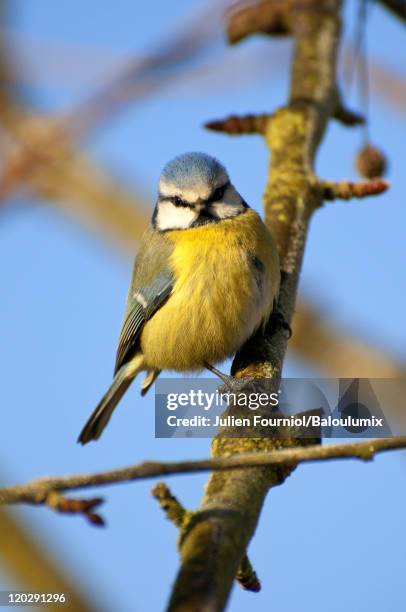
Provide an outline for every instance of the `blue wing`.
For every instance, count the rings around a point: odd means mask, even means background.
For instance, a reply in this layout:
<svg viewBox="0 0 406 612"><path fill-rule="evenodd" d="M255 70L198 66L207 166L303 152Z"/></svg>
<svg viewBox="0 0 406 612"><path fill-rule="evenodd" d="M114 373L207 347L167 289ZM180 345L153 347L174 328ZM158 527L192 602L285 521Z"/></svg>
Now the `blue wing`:
<svg viewBox="0 0 406 612"><path fill-rule="evenodd" d="M129 300L132 303L128 305L126 315L120 336L116 359L115 369L115 373L133 356L138 346L140 333L144 324L168 298L172 290L173 284L173 278L170 270L164 270L149 284L143 287L137 288Z"/></svg>
<svg viewBox="0 0 406 612"><path fill-rule="evenodd" d="M165 235L149 230L144 236L140 250L135 262L133 276L127 300L127 305L118 345L115 367L115 374L127 362L133 357L139 347L139 339L143 326L163 304L169 296L173 287L173 275L170 269L168 260L173 248L172 244Z"/></svg>

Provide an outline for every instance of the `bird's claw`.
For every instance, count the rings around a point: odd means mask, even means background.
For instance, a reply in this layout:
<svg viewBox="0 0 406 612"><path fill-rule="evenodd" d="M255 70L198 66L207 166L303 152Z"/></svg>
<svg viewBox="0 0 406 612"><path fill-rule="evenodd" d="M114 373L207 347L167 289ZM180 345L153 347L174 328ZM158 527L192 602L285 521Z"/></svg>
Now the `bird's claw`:
<svg viewBox="0 0 406 612"><path fill-rule="evenodd" d="M206 368L217 376L222 380L224 384L219 387L220 393L224 393L228 392L239 393L247 389L247 388L255 379L254 377L238 378L231 375L225 374L210 364L209 363L205 363Z"/></svg>
<svg viewBox="0 0 406 612"><path fill-rule="evenodd" d="M232 376L228 376L226 381L224 381L224 384L219 387L219 393L230 393L238 394L243 392L247 390L254 381L258 379L254 377L239 378Z"/></svg>

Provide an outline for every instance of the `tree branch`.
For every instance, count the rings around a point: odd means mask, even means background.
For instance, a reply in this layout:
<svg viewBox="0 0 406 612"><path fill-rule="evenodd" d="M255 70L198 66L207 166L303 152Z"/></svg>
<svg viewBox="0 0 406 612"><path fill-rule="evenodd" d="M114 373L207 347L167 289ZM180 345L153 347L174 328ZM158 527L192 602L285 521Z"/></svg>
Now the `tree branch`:
<svg viewBox="0 0 406 612"><path fill-rule="evenodd" d="M0 505L23 503L52 506L49 502L49 497L52 493L120 483L178 474L185 474L209 471L241 470L241 468L254 468L260 466L288 466L311 462L338 459L351 459L370 460L379 452L406 448L406 436L390 438L380 438L351 443L330 444L325 446L313 445L306 448L288 448L263 452L258 452L188 461L172 462L146 462L128 467L96 473L36 479L21 485L0 488ZM161 483L154 488L153 493L173 522L178 526L182 524L186 511L170 493L166 486ZM252 469L245 471L250 478L253 473ZM97 502L102 502L98 497Z"/></svg>
<svg viewBox="0 0 406 612"><path fill-rule="evenodd" d="M292 319L308 224L313 211L322 204L322 196L313 172L314 157L328 121L337 107L336 60L340 23L339 12L341 4L339 0L305 1L295 9L291 27L296 41L291 73L291 90L288 104L277 111L267 120L264 135L272 157L264 199L265 219L277 243L283 275L278 309L289 323ZM198 511L180 541L181 566L169 604L170 612L183 612L191 609L218 611L224 608L235 576L257 524L265 497L270 488L281 483L292 470L294 465L275 466L213 473L208 482ZM264 338L255 337L237 354L231 372L240 377L266 377L272 380L268 391L277 392L288 339L281 329L275 330ZM244 439L220 436L213 439L212 452L215 457L235 455L245 452L271 451L286 446L291 447L310 442L305 440L266 438L255 430L259 437ZM261 23L261 32L266 30Z"/></svg>

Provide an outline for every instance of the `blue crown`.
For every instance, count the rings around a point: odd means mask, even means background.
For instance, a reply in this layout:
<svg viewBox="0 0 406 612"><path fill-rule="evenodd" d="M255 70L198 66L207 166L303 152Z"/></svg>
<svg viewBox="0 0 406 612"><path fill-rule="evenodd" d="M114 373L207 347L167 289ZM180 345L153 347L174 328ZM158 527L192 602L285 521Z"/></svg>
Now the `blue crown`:
<svg viewBox="0 0 406 612"><path fill-rule="evenodd" d="M161 174L161 179L168 182L184 187L193 187L197 182L204 183L213 184L217 176L223 173L227 176L227 172L220 162L214 158L204 153L196 152L192 152L177 156L166 164Z"/></svg>

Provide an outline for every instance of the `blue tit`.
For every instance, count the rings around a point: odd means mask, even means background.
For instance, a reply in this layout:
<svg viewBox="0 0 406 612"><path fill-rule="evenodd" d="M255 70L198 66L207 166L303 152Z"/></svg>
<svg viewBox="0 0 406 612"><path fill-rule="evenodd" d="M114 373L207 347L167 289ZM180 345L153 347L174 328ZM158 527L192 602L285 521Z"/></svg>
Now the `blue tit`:
<svg viewBox="0 0 406 612"><path fill-rule="evenodd" d="M139 372L147 372L141 387L141 395L145 394L163 369L181 372L200 371L231 356L259 329L267 324L278 296L280 283L280 268L277 250L271 235L258 214L250 208L232 184L225 168L214 158L202 153L186 153L175 158L164 167L159 182L159 192L151 223L143 237L135 263L116 358L114 380L82 430L78 441L83 444L100 437L115 407Z"/></svg>

